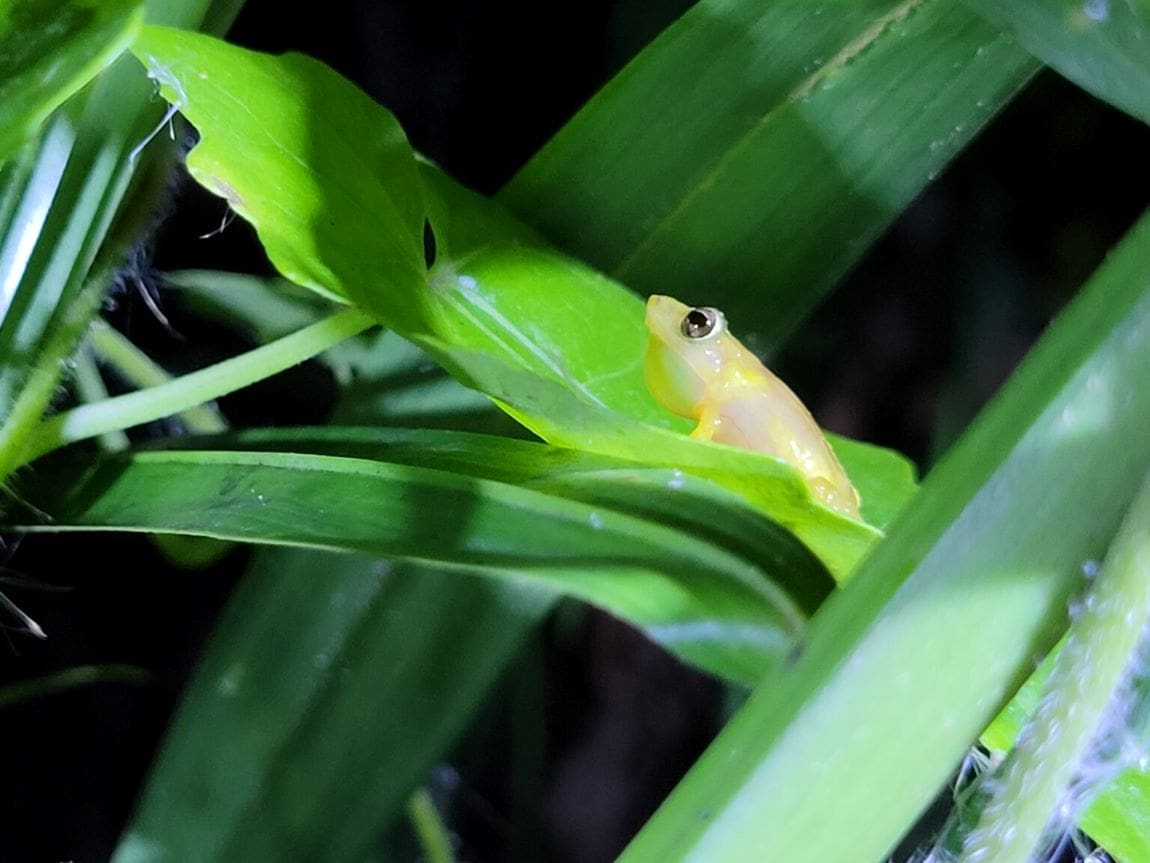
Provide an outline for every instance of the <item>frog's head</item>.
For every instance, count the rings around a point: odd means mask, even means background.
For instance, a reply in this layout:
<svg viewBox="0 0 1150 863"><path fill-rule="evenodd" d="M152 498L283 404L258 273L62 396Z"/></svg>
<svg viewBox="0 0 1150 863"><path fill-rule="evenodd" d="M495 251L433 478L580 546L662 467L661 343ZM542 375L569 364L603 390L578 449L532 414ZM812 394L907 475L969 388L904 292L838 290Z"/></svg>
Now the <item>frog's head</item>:
<svg viewBox="0 0 1150 863"><path fill-rule="evenodd" d="M648 388L660 404L680 416L697 417L707 385L721 374L724 357L724 336L727 332L726 319L720 310L709 307L690 307L670 297L653 294L648 300L646 314L648 337L645 366L645 375Z"/></svg>

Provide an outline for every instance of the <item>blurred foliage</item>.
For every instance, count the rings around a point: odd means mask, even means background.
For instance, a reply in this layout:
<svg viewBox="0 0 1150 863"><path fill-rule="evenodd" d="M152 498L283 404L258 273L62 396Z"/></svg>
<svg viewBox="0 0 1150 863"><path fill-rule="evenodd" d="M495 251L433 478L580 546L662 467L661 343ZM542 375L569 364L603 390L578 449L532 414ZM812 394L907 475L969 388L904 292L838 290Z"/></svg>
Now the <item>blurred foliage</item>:
<svg viewBox="0 0 1150 863"><path fill-rule="evenodd" d="M601 860L615 857L715 732L717 690L608 619L558 598L565 594L611 611L681 659L753 691L625 854L626 859L884 859L925 850L942 820L918 820L947 775L1061 632L1085 562L1102 558L1146 467L1146 230L1146 129L1047 70L1142 120L1150 60L1144 4L943 2L618 4L557 13L523 7L364 5L281 34L288 15L251 4L229 39L258 49L304 48L367 87L370 97L312 58L256 54L188 33L146 27L132 49L194 128L165 124L139 65L119 55L140 24L132 5L66 4L76 26L49 27L43 4L20 0L0 17L0 43L21 48L0 72L8 139L0 142L0 262L4 464L147 419L127 453L109 437L23 467L10 478L7 526L33 531L15 556L14 599L50 636L11 661L7 739L46 741L8 753L5 768L43 782L80 759L121 794L80 821L32 784L5 837L16 856L223 860L409 859L446 850L428 804L434 801L464 858ZM930 470L918 495L904 458L874 445L833 439L864 497L865 526L821 509L792 470L769 458L687 440L641 382L642 306L633 289L720 304L832 430L904 451ZM1083 820L1093 839L1135 861L1145 805L1129 773ZM67 361L111 285L104 315L139 347L92 339L111 400L97 380L65 390ZM149 6L149 21L222 32L235 4ZM156 532L171 567L146 543L60 533L97 528ZM238 432L199 438L194 406L208 398ZM194 186L165 189L173 137L186 146ZM38 596L24 588L47 580L77 589ZM114 748L105 741L127 725L144 731ZM217 539L278 545L252 555ZM1075 301L1028 354L1029 344L1072 297ZM1025 362L988 408L981 408L1024 354ZM1119 645L1114 626L1098 627L1098 644Z"/></svg>

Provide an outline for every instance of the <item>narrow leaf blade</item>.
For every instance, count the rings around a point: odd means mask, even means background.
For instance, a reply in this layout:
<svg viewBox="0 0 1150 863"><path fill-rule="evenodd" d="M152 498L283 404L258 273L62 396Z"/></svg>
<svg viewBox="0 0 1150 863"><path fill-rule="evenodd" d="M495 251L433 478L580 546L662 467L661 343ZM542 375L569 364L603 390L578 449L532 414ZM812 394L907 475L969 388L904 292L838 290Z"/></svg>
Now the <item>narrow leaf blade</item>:
<svg viewBox="0 0 1150 863"><path fill-rule="evenodd" d="M581 110L498 195L504 204L563 248L644 292L679 295L683 300L721 306L733 320L758 333L763 346L775 346L855 262L878 235L1021 86L1038 66L1017 45L956 2L911 0L831 4L713 0L697 4L649 46Z"/></svg>
<svg viewBox="0 0 1150 863"><path fill-rule="evenodd" d="M632 622L679 656L729 678L750 684L783 656L805 621L802 613L762 568L706 538L721 501L710 495L695 497L691 482L673 490L661 474L648 487L648 494L673 497L685 518L703 525L698 533L675 530L625 512L616 505L604 506L462 474L365 459L269 452L152 452L104 460L78 476L74 466L22 493L29 504L52 519L46 524L28 520L12 525L34 531L104 529L193 534L242 541L359 552L504 577L523 578L598 605ZM801 556L769 561L779 566L805 559ZM804 562L817 573L818 565L807 555ZM737 499L728 495L729 507L740 508Z"/></svg>
<svg viewBox="0 0 1150 863"><path fill-rule="evenodd" d="M13 0L0 9L0 162L7 160L66 99L79 90L119 56L128 46L143 22L144 4L139 0L69 0L63 3L52 0Z"/></svg>
<svg viewBox="0 0 1150 863"><path fill-rule="evenodd" d="M162 27L146 26L132 50L161 86L161 92L201 131L201 140L186 159L190 173L208 190L226 199L233 210L257 226L272 263L291 281L418 329L422 316L418 309L424 284L423 248L424 205L414 155L396 119L330 68L298 53L275 57L238 49L211 37Z"/></svg>
<svg viewBox="0 0 1150 863"><path fill-rule="evenodd" d="M1008 33L1036 57L1091 93L1145 122L1150 123L1150 5L1144 0L1023 0L1001 4L992 0L963 0L968 6Z"/></svg>
<svg viewBox="0 0 1150 863"><path fill-rule="evenodd" d="M394 566L360 556L291 549L268 549L261 551L217 628L194 680L184 698L134 818L114 858L117 863L148 863L169 860L237 861L298 859L333 861L364 859L372 842L464 726L498 674L551 604L548 591L510 590L486 579L465 579L416 567Z"/></svg>

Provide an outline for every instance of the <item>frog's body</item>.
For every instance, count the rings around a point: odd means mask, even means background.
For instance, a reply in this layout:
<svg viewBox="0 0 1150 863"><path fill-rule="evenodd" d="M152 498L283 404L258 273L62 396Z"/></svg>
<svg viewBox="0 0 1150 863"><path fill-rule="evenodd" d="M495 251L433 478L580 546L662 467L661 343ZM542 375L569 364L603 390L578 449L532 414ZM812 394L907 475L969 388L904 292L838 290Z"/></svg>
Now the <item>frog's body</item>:
<svg viewBox="0 0 1150 863"><path fill-rule="evenodd" d="M699 421L691 436L762 452L789 462L804 475L816 499L830 508L859 519L859 495L814 419L796 395L729 332L722 313L708 307L692 308L669 297L654 295L648 301L646 319L649 334L645 368L647 385L657 401L673 413Z"/></svg>

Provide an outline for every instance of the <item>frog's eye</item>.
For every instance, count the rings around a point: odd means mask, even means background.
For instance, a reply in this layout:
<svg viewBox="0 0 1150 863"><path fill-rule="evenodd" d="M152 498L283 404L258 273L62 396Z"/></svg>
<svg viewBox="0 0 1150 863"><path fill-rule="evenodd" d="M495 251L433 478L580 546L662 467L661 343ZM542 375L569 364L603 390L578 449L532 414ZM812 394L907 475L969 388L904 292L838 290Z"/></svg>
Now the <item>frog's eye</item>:
<svg viewBox="0 0 1150 863"><path fill-rule="evenodd" d="M704 339L722 332L725 326L724 316L718 310L711 307L698 307L690 310L683 318L680 326L681 334L690 339Z"/></svg>

